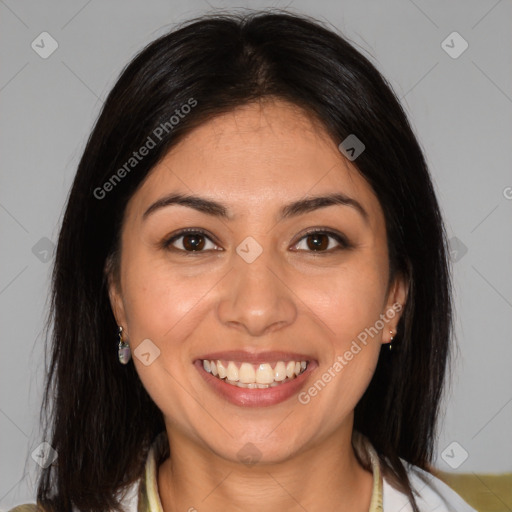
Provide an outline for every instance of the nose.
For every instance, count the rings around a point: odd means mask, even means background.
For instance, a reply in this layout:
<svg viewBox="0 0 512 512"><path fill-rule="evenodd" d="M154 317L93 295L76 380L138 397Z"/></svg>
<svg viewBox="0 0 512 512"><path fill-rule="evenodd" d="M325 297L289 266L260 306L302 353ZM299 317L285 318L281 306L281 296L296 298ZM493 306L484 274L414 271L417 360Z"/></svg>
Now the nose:
<svg viewBox="0 0 512 512"><path fill-rule="evenodd" d="M257 337L287 326L293 323L297 315L297 309L292 289L286 281L286 276L280 264L273 257L270 250L263 250L262 254L250 264L236 254L234 258L234 266L223 281L223 289L217 307L217 314L219 319L224 325L242 330L252 336Z"/></svg>

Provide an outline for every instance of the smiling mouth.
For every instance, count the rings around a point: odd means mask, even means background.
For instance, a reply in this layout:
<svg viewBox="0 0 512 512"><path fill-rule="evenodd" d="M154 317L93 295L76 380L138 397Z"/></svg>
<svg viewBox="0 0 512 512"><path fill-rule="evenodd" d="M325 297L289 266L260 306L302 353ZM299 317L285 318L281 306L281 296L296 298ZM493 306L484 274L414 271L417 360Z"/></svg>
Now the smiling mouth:
<svg viewBox="0 0 512 512"><path fill-rule="evenodd" d="M305 360L299 361L280 361L269 363L252 364L247 362L242 362L219 360L206 360L202 360L202 365L205 371L225 383L243 388L254 389L261 389L278 386L291 381L304 372L308 366L309 362Z"/></svg>

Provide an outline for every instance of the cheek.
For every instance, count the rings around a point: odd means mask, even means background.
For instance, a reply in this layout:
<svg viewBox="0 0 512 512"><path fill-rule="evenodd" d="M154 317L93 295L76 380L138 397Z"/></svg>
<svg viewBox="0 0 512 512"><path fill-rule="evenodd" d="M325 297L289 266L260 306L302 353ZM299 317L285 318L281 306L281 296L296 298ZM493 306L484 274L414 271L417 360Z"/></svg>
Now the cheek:
<svg viewBox="0 0 512 512"><path fill-rule="evenodd" d="M310 298L308 305L325 327L323 341L325 352L328 356L323 360L315 380L302 398L302 403L314 402L316 407L323 407L327 404L333 413L332 422L344 416L355 407L368 386L374 373L380 355L383 324L381 317L386 294L387 277L386 270L375 260L364 261L361 257L359 262L345 268L340 268L328 278L317 279L313 287L311 282L303 283L303 288L297 295Z"/></svg>
<svg viewBox="0 0 512 512"><path fill-rule="evenodd" d="M142 339L147 338L154 339L157 344L175 336L170 335L180 331L182 327L194 319L200 309L201 298L207 292L209 282L207 278L196 278L192 279L181 277L162 265L141 265L133 265L131 270L127 275L125 289L125 308L127 312L127 320L132 338Z"/></svg>
<svg viewBox="0 0 512 512"><path fill-rule="evenodd" d="M190 398L196 394L193 389L184 392L183 382L190 382L190 378L196 371L191 363L191 353L200 343L202 336L196 336L200 324L212 308L212 304L208 299L208 292L212 287L212 279L208 277L187 278L165 265L134 258L125 275L124 294L126 316L130 337L130 343L136 352L133 360L143 386L165 416L169 418L180 418L179 424L194 424L197 418L204 418L205 412L196 400ZM136 357L138 346L142 346L147 339L151 340L159 351L156 359L148 366Z"/></svg>
<svg viewBox="0 0 512 512"><path fill-rule="evenodd" d="M330 274L314 280L298 281L296 285L302 287L299 297L307 297L308 305L323 321L328 328L327 332L333 343L340 351L351 340L374 326L379 319L386 297L387 274L381 266L371 261L366 262L361 260L352 265L334 270Z"/></svg>

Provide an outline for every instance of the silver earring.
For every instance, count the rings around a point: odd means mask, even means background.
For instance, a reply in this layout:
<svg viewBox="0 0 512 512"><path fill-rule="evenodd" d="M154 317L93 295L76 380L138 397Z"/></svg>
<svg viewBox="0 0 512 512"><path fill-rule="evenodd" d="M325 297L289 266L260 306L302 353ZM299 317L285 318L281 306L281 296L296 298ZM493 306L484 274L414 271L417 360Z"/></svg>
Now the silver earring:
<svg viewBox="0 0 512 512"><path fill-rule="evenodd" d="M118 351L118 359L121 364L126 365L130 361L131 357L131 352L129 344L123 341L122 333L123 329L120 325L119 327L118 336L119 336Z"/></svg>

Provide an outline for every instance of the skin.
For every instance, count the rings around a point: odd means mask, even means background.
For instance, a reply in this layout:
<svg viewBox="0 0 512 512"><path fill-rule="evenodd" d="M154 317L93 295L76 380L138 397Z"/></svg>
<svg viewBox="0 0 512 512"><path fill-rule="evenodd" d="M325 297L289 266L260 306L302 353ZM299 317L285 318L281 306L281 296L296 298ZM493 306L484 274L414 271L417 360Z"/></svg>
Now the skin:
<svg viewBox="0 0 512 512"><path fill-rule="evenodd" d="M122 229L119 279L110 278L110 295L113 311L133 352L144 339L150 339L161 353L149 366L132 357L141 381L164 416L172 456L158 467L158 488L164 510L255 511L263 510L364 512L369 508L373 478L357 461L351 443L354 409L368 385L376 367L381 344L390 342L390 330L396 332L399 313L305 406L294 396L282 403L264 407L235 406L214 393L192 362L208 352L240 349L252 352L283 350L309 354L319 363L302 390L313 384L350 346L353 340L397 303L405 304L407 285L399 275L390 282L385 221L378 199L353 163L346 160L322 127L298 108L279 100L267 100L243 106L203 124L175 146L147 177L128 203ZM307 196L331 194L334 190L357 200L367 213L367 219L352 206L333 205L278 221L276 215L283 205ZM160 198L175 192L198 195L225 204L233 218L221 219L179 204L163 207L143 218L144 212ZM187 253L183 236L165 248L165 241L182 228L204 228L212 237L195 239L204 244L203 252ZM304 231L317 227L344 234L351 246L345 247L329 235L322 237L323 249L317 250ZM237 246L250 235L264 250L250 265L236 253ZM262 456L252 467L241 463L237 455L247 442L255 445Z"/></svg>

